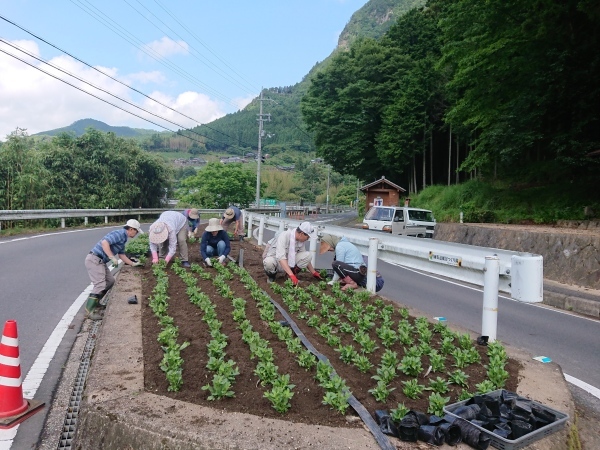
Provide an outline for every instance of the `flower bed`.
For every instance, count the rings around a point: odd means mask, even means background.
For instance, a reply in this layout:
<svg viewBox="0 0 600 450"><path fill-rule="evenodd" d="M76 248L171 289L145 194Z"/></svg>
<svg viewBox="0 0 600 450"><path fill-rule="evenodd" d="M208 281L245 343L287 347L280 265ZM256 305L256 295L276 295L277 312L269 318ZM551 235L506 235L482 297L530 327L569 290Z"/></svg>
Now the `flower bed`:
<svg viewBox="0 0 600 450"><path fill-rule="evenodd" d="M504 361L502 371L493 358L502 358L502 348L493 349L492 362L487 353L488 348L478 346L465 336L456 335L439 324L435 326L423 318L410 317L407 310L378 296L372 297L360 293L347 295L336 289L317 282L308 274L300 274L301 289L293 289L280 278L274 285L268 284L262 268L261 250L248 242L232 242L232 256L236 258L240 248L244 248L244 271L232 264L223 270L202 267L197 244L190 246L192 270L180 270L170 265L164 272L168 279L168 315L176 329L176 342L170 346L180 348L182 385L174 392L163 370L165 352L157 338L164 329L149 305L158 281L148 262L142 270L142 316L146 390L181 400L216 408L312 424L335 426L360 426L359 421L349 419L354 411L340 407L345 385L372 415L376 409L397 410L411 409L427 412L476 393L477 387L494 389L505 378L504 389L516 390L518 367L512 360ZM278 324L284 319L270 304L268 296L283 306L319 352L328 357L340 379L326 384L323 374L324 368L315 365L287 328ZM217 378L220 370L231 370L228 376ZM219 369L218 356L229 368Z"/></svg>

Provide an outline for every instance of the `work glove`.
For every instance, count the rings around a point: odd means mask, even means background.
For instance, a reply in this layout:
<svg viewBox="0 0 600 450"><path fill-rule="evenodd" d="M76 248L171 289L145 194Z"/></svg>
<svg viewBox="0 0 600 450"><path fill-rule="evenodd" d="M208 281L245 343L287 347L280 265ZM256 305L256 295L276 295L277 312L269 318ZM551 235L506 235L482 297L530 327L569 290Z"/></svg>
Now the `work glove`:
<svg viewBox="0 0 600 450"><path fill-rule="evenodd" d="M220 264L224 264L225 258L227 258L223 255L221 255L220 257L219 255L218 261Z"/></svg>
<svg viewBox="0 0 600 450"><path fill-rule="evenodd" d="M110 258L111 261L114 266L117 267L118 265L118 260L116 256L114 256Z"/></svg>
<svg viewBox="0 0 600 450"><path fill-rule="evenodd" d="M323 280L319 272L318 271L314 271L312 274L314 278L318 279L319 280Z"/></svg>
<svg viewBox="0 0 600 450"><path fill-rule="evenodd" d="M140 261L136 260L132 260L132 266L137 267L137 266L141 266L143 265Z"/></svg>
<svg viewBox="0 0 600 450"><path fill-rule="evenodd" d="M154 264L158 263L159 259L158 261L158 254L156 252L152 252L152 263Z"/></svg>
<svg viewBox="0 0 600 450"><path fill-rule="evenodd" d="M204 260L207 266L212 267L212 263L210 258L208 257Z"/></svg>
<svg viewBox="0 0 600 450"><path fill-rule="evenodd" d="M290 274L290 278L294 286L297 286L299 281L297 277L295 276L297 275L292 274L291 276Z"/></svg>
<svg viewBox="0 0 600 450"><path fill-rule="evenodd" d="M188 238L190 239L194 237L194 235L192 231L188 231Z"/></svg>

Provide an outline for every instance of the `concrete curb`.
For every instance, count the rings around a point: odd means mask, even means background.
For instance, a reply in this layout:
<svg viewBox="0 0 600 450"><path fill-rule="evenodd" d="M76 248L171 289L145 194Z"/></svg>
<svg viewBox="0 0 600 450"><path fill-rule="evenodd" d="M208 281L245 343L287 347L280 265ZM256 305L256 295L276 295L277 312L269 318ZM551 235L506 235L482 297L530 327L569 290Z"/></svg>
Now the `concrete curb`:
<svg viewBox="0 0 600 450"><path fill-rule="evenodd" d="M124 268L114 286L99 333L80 408L80 417L73 448L84 450L116 449L175 450L209 449L228 450L236 449L259 450L325 448L333 450L375 449L379 448L371 434L365 428L335 428L294 423L208 408L153 394L144 390L141 318L141 302L135 305L127 304L127 298L135 294L141 299L141 281L134 269ZM559 366L553 363L545 364L532 360L530 355L515 349L507 349L510 355L522 364L518 392L574 417L574 407L570 393ZM527 448L543 450L557 450L565 448L567 430L563 430ZM407 443L392 439L399 450L421 448L417 443ZM454 449L469 449L464 443Z"/></svg>

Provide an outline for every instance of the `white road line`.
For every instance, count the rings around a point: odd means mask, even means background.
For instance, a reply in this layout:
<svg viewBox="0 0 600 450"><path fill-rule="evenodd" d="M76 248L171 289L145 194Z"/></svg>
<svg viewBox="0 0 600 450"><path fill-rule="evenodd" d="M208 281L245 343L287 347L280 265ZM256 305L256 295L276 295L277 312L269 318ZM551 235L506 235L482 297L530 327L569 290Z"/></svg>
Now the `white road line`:
<svg viewBox="0 0 600 450"><path fill-rule="evenodd" d="M4 241L0 241L0 245L3 244L11 243L15 242L43 237L55 236L59 234L64 234L91 231L97 230L99 228L89 228L85 229L82 229L65 231L50 233L36 235L24 237L16 238ZM107 227L101 227L104 228L116 228L120 226L109 226Z"/></svg>
<svg viewBox="0 0 600 450"><path fill-rule="evenodd" d="M58 347L63 339L66 332L71 324L73 319L87 298L92 289L91 283L77 298L63 316L53 331L40 352L24 380L22 385L24 398L33 399L54 356ZM0 450L10 450L18 429L18 425L8 430L0 430Z"/></svg>
<svg viewBox="0 0 600 450"><path fill-rule="evenodd" d="M600 389L590 385L576 378L564 373L564 378L565 376L566 381L584 390L595 397L600 399Z"/></svg>

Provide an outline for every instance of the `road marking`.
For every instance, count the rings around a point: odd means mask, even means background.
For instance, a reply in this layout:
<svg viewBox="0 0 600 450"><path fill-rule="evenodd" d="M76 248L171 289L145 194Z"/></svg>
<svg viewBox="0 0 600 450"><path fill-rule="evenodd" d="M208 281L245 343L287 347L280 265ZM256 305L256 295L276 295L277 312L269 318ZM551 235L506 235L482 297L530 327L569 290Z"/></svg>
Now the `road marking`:
<svg viewBox="0 0 600 450"><path fill-rule="evenodd" d="M99 228L116 228L119 226L110 226L106 227L101 227L85 229L75 230L64 231L51 233L42 234L30 236L11 239L3 241L0 241L0 245L3 244L16 242L26 240L38 238L43 237L55 236L59 234L75 233L79 232L92 231L96 230Z"/></svg>
<svg viewBox="0 0 600 450"><path fill-rule="evenodd" d="M87 299L92 289L91 283L77 298L65 313L53 331L40 352L24 380L22 385L24 398L33 399L54 356L58 347L63 339L65 334L77 313L83 304ZM0 450L10 450L18 429L18 425L8 430L0 430Z"/></svg>
<svg viewBox="0 0 600 450"><path fill-rule="evenodd" d="M576 378L564 373L564 378L565 376L566 381L578 387L599 399L600 399L600 389L594 387Z"/></svg>
<svg viewBox="0 0 600 450"><path fill-rule="evenodd" d="M567 315L600 324L600 322L596 319L575 314L571 312L558 309L550 308L548 306L541 303L534 303L524 302L499 294L498 297L518 303L526 306L537 307L555 313ZM405 266L389 263L387 264L393 265L418 274L442 281L451 284L483 293L483 289L453 281L414 269Z"/></svg>

